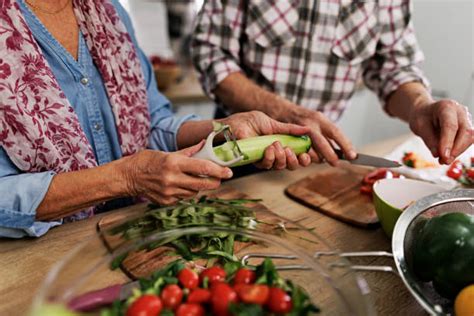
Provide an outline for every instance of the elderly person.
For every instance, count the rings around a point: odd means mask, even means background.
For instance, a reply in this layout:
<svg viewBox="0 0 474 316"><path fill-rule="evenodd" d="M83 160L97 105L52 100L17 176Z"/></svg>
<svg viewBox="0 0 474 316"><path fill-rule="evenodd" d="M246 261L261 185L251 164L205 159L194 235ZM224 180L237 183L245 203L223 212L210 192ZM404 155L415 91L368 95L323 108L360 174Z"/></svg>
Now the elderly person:
<svg viewBox="0 0 474 316"><path fill-rule="evenodd" d="M221 180L232 177L232 171L206 160L200 160L190 157L204 145L202 141L212 130L212 121L199 121L194 117L177 118L172 115L169 102L158 92L150 64L137 45L129 18L117 0L0 0L0 237L40 236L50 228L63 222L85 218L99 211L129 204L134 197L144 197L161 204L171 204L180 199L194 197L199 191L218 188ZM306 128L278 122L261 113L253 112L247 114L232 116L222 121L233 128L238 137L278 133L301 135L310 132ZM283 159L287 165L295 168L300 164L310 164L310 158L306 153L297 157L289 150L281 157L266 155L265 164L274 164Z"/></svg>
<svg viewBox="0 0 474 316"><path fill-rule="evenodd" d="M349 0L332 1L328 0L308 1L293 0L285 1L229 0L206 1L199 15L194 36L193 48L194 62L201 75L204 89L221 104L220 113L227 113L255 110L263 111L274 119L310 127L314 148L319 155L313 155L313 159L324 158L332 164L336 164L338 159L332 147L335 143L344 150L347 158L355 157L351 141L332 123L340 117L355 89L361 74L367 87L377 93L388 115L407 121L413 132L422 138L435 157L439 157L440 163L450 163L472 143L474 137L468 109L452 100L434 100L430 94L427 81L418 66L423 58L414 33L410 0L353 1Z"/></svg>

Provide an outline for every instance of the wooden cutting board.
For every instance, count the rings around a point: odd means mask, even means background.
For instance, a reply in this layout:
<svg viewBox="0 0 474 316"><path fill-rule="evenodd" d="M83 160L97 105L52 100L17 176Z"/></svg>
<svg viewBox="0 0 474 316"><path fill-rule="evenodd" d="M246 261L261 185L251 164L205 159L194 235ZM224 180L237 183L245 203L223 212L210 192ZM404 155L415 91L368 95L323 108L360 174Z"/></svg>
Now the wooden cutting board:
<svg viewBox="0 0 474 316"><path fill-rule="evenodd" d="M350 224L362 227L376 227L379 221L378 220L372 200L369 196L360 193L361 182L364 176L372 170L367 168L359 167L348 164L344 164L344 166L336 168L329 167L316 172L288 186L285 191L289 197L305 205L331 217Z"/></svg>
<svg viewBox="0 0 474 316"><path fill-rule="evenodd" d="M170 248L162 247L149 251L137 251L129 254L120 267L127 276L133 279L148 276L151 272L155 271L176 258L169 255ZM113 251L126 243L119 235L111 235L106 233L108 229L132 216L136 216L142 214L147 209L145 205L138 205L129 209L130 211L116 213L107 215L100 220L97 225L98 232L104 232L101 236L103 241L109 252ZM269 211L269 209L260 203L252 203L247 205L254 210L258 219L272 225L261 225L262 229L269 232L280 223L286 220ZM212 197L216 197L224 199L233 199L250 198L243 193L232 188L225 188L207 195ZM234 251L242 250L249 243L242 243L236 242Z"/></svg>

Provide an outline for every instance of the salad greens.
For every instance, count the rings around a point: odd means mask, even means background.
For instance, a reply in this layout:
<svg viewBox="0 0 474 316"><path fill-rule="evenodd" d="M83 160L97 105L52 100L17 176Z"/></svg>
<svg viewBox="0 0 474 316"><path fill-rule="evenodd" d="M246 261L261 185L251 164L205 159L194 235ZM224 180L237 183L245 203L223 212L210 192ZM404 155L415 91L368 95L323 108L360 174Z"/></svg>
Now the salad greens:
<svg viewBox="0 0 474 316"><path fill-rule="evenodd" d="M291 311L285 314L291 316L302 316L313 315L320 312L319 308L312 303L306 291L292 282L281 277L271 259L267 258L259 265L255 266L244 266L237 262L229 262L223 266L226 274L226 284L237 286L234 282L234 277L237 270L242 268L254 270L256 275L256 279L255 284L260 284L272 288L280 288L290 295L292 304ZM125 315L128 308L143 295L151 294L159 296L167 285L174 284L179 284L178 277L180 271L186 268L185 262L180 259L170 263L162 269L156 271L147 279L140 279L140 288L135 290L131 297L122 301L116 300L112 306L101 311L101 316L121 316ZM229 312L235 316L248 316L273 315L265 304L253 304L240 300L229 304ZM173 312L168 309L163 309L159 315L173 315ZM190 292L183 289L184 293L183 304L187 299ZM208 283L202 283L202 288L207 289L212 288ZM204 306L209 313L211 306L204 302Z"/></svg>
<svg viewBox="0 0 474 316"><path fill-rule="evenodd" d="M144 216L135 220L129 221L111 229L111 235L119 235L128 240L146 237L158 231L190 227L208 226L215 227L253 229L257 226L257 222L254 211L244 204L248 203L257 202L261 200L245 199L219 199L204 196L197 200L181 201L174 206L160 207L151 204ZM223 261L237 261L234 252L234 241L246 241L243 236L223 232L219 233L200 234L171 237L165 240L161 240L147 244L144 248L149 251L165 245L170 247L185 260L206 259L217 259ZM129 254L124 254L113 261L111 267L115 270Z"/></svg>

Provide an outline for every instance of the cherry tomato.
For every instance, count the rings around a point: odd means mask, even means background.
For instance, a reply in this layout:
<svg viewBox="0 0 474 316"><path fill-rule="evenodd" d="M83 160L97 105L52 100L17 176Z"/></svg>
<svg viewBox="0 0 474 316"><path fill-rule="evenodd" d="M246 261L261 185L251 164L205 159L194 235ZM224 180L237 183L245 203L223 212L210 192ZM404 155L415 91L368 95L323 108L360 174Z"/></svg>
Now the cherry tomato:
<svg viewBox="0 0 474 316"><path fill-rule="evenodd" d="M202 304L210 302L211 297L211 293L210 291L206 289L197 288L193 290L192 290L190 294L188 295L187 302L190 303L198 304Z"/></svg>
<svg viewBox="0 0 474 316"><path fill-rule="evenodd" d="M159 315L162 309L163 305L161 299L155 295L148 294L140 297L135 300L129 307L126 312L126 316L154 316Z"/></svg>
<svg viewBox="0 0 474 316"><path fill-rule="evenodd" d="M214 313L220 316L229 315L228 309L230 304L237 302L238 299L237 294L234 289L233 289L226 283L221 282L215 284L211 290L211 300L212 308Z"/></svg>
<svg viewBox="0 0 474 316"><path fill-rule="evenodd" d="M463 289L457 296L455 300L454 307L456 316L470 316L474 315L474 285L470 285Z"/></svg>
<svg viewBox="0 0 474 316"><path fill-rule="evenodd" d="M234 279L234 284L251 284L255 282L256 276L255 272L251 270L243 268L240 268L236 273Z"/></svg>
<svg viewBox="0 0 474 316"><path fill-rule="evenodd" d="M271 289L270 287L270 296L268 302L268 307L272 312L277 313L286 313L290 312L292 308L292 304L291 297L283 290L279 288L272 287Z"/></svg>
<svg viewBox="0 0 474 316"><path fill-rule="evenodd" d="M163 304L166 308L174 310L181 303L183 296L183 292L181 288L177 285L175 284L170 284L165 286L161 293L161 298L163 302Z"/></svg>
<svg viewBox="0 0 474 316"><path fill-rule="evenodd" d="M178 316L204 316L205 312L204 308L202 306L198 304L193 304L187 303L179 306L176 311L175 315Z"/></svg>
<svg viewBox="0 0 474 316"><path fill-rule="evenodd" d="M184 288L191 289L198 287L199 281L199 277L197 273L190 269L185 268L181 270L178 274L178 279L181 284Z"/></svg>
<svg viewBox="0 0 474 316"><path fill-rule="evenodd" d="M461 169L450 167L447 172L447 176L456 180L460 178L462 175L462 169Z"/></svg>
<svg viewBox="0 0 474 316"><path fill-rule="evenodd" d="M208 278L208 282L210 283L218 281L225 281L226 274L225 270L220 267L216 266L215 266L208 268L201 272L200 276L201 280L201 283L206 277Z"/></svg>
<svg viewBox="0 0 474 316"><path fill-rule="evenodd" d="M266 285L250 284L238 284L236 288L234 287L241 301L245 303L252 304L264 305L268 301L270 292L270 288Z"/></svg>
<svg viewBox="0 0 474 316"><path fill-rule="evenodd" d="M472 180L474 180L474 168L469 168L471 169L467 169L466 173L468 178Z"/></svg>

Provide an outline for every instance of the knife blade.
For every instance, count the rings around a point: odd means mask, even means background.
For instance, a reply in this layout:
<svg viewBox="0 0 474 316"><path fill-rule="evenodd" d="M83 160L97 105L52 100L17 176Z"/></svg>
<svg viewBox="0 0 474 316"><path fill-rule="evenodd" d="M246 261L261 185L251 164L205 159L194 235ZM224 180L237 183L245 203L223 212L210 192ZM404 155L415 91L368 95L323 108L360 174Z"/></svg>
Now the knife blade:
<svg viewBox="0 0 474 316"><path fill-rule="evenodd" d="M393 161L383 158L359 153L357 154L357 158L353 160L350 160L346 159L341 149L335 149L335 151L339 159L345 160L352 164L358 165L369 166L380 168L396 168L401 166L401 164L395 161Z"/></svg>
<svg viewBox="0 0 474 316"><path fill-rule="evenodd" d="M114 285L101 289L85 293L76 297L69 301L67 305L71 310L79 312L87 312L92 311L105 306L110 305L116 300L123 300L129 297L132 293L134 288L139 288L139 281L133 281L123 284L118 284Z"/></svg>

